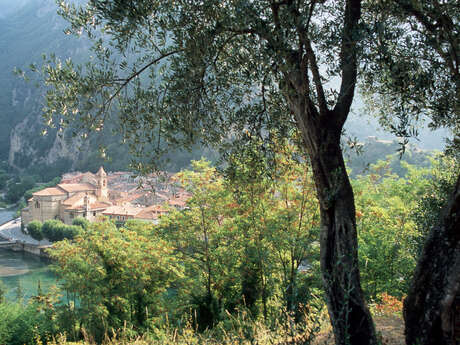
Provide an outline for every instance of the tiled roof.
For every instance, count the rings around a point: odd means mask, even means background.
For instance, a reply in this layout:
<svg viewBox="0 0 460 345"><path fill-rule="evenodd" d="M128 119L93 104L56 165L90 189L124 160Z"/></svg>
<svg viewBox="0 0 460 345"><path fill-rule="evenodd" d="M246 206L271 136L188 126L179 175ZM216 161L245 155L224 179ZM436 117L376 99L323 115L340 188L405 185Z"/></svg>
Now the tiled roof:
<svg viewBox="0 0 460 345"><path fill-rule="evenodd" d="M142 209L142 211L138 213L135 217L135 218L142 219L156 219L162 214L168 213L170 211L160 205L153 205Z"/></svg>
<svg viewBox="0 0 460 345"><path fill-rule="evenodd" d="M84 192L80 192L76 194L69 198L68 198L62 202L63 205L67 205L71 206L78 202L79 201L84 198L85 194Z"/></svg>
<svg viewBox="0 0 460 345"><path fill-rule="evenodd" d="M170 206L174 206L185 207L186 205L186 200L178 198L172 198L168 200L168 204L172 205Z"/></svg>
<svg viewBox="0 0 460 345"><path fill-rule="evenodd" d="M96 190L96 188L94 185L87 183L80 183L76 184L59 184L58 187L59 187L65 191L68 192L72 192L89 191Z"/></svg>
<svg viewBox="0 0 460 345"><path fill-rule="evenodd" d="M124 205L122 206L111 206L106 209L103 213L103 214L108 215L113 215L134 216L139 213L142 209L143 208L133 206L131 205Z"/></svg>
<svg viewBox="0 0 460 345"><path fill-rule="evenodd" d="M111 203L105 202L96 202L89 205L89 206L91 210L96 209L100 209L107 208L112 206Z"/></svg>
<svg viewBox="0 0 460 345"><path fill-rule="evenodd" d="M157 218L161 215L150 210L144 210L135 215L136 220L137 219L159 219Z"/></svg>
<svg viewBox="0 0 460 345"><path fill-rule="evenodd" d="M50 187L37 192L33 193L34 196L52 196L57 195L55 196L62 195L66 195L65 191L62 190L62 189L54 187Z"/></svg>

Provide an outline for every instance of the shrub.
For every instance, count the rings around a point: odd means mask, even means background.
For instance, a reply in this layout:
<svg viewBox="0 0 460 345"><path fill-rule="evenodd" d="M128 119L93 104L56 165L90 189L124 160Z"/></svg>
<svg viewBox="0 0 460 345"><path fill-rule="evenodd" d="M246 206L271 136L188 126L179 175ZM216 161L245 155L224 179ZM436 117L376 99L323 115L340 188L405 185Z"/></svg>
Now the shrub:
<svg viewBox="0 0 460 345"><path fill-rule="evenodd" d="M73 220L72 225L78 226L85 230L87 229L90 223L86 218L80 217L78 217Z"/></svg>
<svg viewBox="0 0 460 345"><path fill-rule="evenodd" d="M64 225L61 221L57 220L48 220L43 223L42 229L44 237L48 239L49 241L53 242L58 241L63 239L62 235L60 233L62 230L62 226L65 226Z"/></svg>
<svg viewBox="0 0 460 345"><path fill-rule="evenodd" d="M36 240L39 241L43 240L44 236L42 229L42 223L36 220L32 221L27 225L27 231L30 236Z"/></svg>

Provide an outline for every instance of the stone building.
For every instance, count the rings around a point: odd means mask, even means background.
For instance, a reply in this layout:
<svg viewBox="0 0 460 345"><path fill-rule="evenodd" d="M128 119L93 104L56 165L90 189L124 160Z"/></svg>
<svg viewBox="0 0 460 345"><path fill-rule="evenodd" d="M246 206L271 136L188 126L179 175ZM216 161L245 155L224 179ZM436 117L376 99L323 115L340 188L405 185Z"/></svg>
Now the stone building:
<svg viewBox="0 0 460 345"><path fill-rule="evenodd" d="M103 216L118 222L123 222L129 219L136 219L154 222L158 222L159 217L163 214L168 213L168 208L162 207L160 203L179 209L185 208L186 200L191 196L184 191L176 191L172 193L167 187L156 193L156 197L152 197L152 191L140 188L133 182L128 173L112 173L109 177L102 167L95 175L89 172L66 174L59 185L33 193L32 199L28 199L28 206L22 210L22 221L24 226L34 219L43 222L50 219L57 219L71 225L75 218L82 217L94 221Z"/></svg>
<svg viewBox="0 0 460 345"><path fill-rule="evenodd" d="M22 210L22 221L25 226L32 220L37 220L43 222L50 219L58 219L70 225L75 217L83 217L91 221L95 220L100 216L104 210L113 205L112 201L108 199L107 175L102 166L95 175L86 173L83 179L80 183L63 183L59 184L55 187L48 188L34 193L31 199L29 199L27 207Z"/></svg>

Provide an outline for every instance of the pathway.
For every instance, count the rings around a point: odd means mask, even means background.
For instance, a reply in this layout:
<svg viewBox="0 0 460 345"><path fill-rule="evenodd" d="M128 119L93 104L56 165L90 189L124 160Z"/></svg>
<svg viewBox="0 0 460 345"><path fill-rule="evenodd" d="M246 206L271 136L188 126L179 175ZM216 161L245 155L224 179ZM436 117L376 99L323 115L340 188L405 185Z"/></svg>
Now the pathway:
<svg viewBox="0 0 460 345"><path fill-rule="evenodd" d="M48 240L43 240L39 242L28 235L23 233L21 230L21 219L17 218L10 221L0 226L0 237L8 241L18 241L22 243L37 245L49 245L51 244Z"/></svg>

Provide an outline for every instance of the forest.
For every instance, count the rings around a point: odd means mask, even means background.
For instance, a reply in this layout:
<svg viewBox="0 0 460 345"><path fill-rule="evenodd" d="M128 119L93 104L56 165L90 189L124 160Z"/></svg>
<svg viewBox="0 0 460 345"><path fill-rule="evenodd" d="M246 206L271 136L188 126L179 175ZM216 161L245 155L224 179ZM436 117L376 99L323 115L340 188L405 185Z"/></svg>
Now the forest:
<svg viewBox="0 0 460 345"><path fill-rule="evenodd" d="M320 215L311 169L305 169L305 158L290 145L282 145L276 156L276 166L271 176L264 176L252 159L233 161L227 175L223 175L206 160L194 161L191 169L177 173L177 182L192 194L185 210L173 210L162 217L159 224L130 220L120 227L107 220L91 224L83 222L77 235L71 240L57 241L49 253L60 284L55 290L44 292L38 288L37 294L28 301L1 302L0 342L7 344L32 344L38 341L49 343L82 340L99 343L109 340L123 344L140 337L147 344L322 344L331 337L320 273L319 249ZM392 172L389 161L380 161L371 167L369 173L352 180L356 198L356 210L361 281L366 301L379 323L402 319L402 301L406 294L430 224L436 219L456 178L455 161L443 155L432 157L432 167L421 169L403 162L408 172L403 178ZM402 341L385 333L380 341Z"/></svg>
<svg viewBox="0 0 460 345"><path fill-rule="evenodd" d="M379 330L379 316L393 316L404 330L396 340L411 345L452 345L458 343L457 319L460 284L460 194L459 155L460 141L459 6L454 0L343 0L232 0L224 1L91 0L71 2L57 1L59 14L69 23L65 33L93 42L86 62L63 60L54 54L43 55L43 62L15 72L26 79L34 79L44 88L44 123L58 131L69 130L82 140L109 128L116 131L133 155L131 167L143 175L161 168L176 150L191 150L197 145L220 153L216 167L202 159L177 175L177 182L193 194L185 210L169 212L157 226L130 221L120 228L104 220L73 232L70 238L55 242L50 254L62 283L61 293L38 294L25 310L6 303L4 313L24 322L22 343L80 341L100 343L257 344L308 344L333 342L337 345L373 345L390 342ZM369 116L375 116L384 128L399 138L398 152L403 158L410 138L417 137L422 123L449 130L444 154L432 157L428 167L400 163L405 173L394 174L389 161L378 161L364 174L349 172L344 155L347 147L360 151L360 145L343 131L358 92L363 96ZM2 323L6 337L15 329L15 321ZM4 342L17 341L15 335Z"/></svg>

